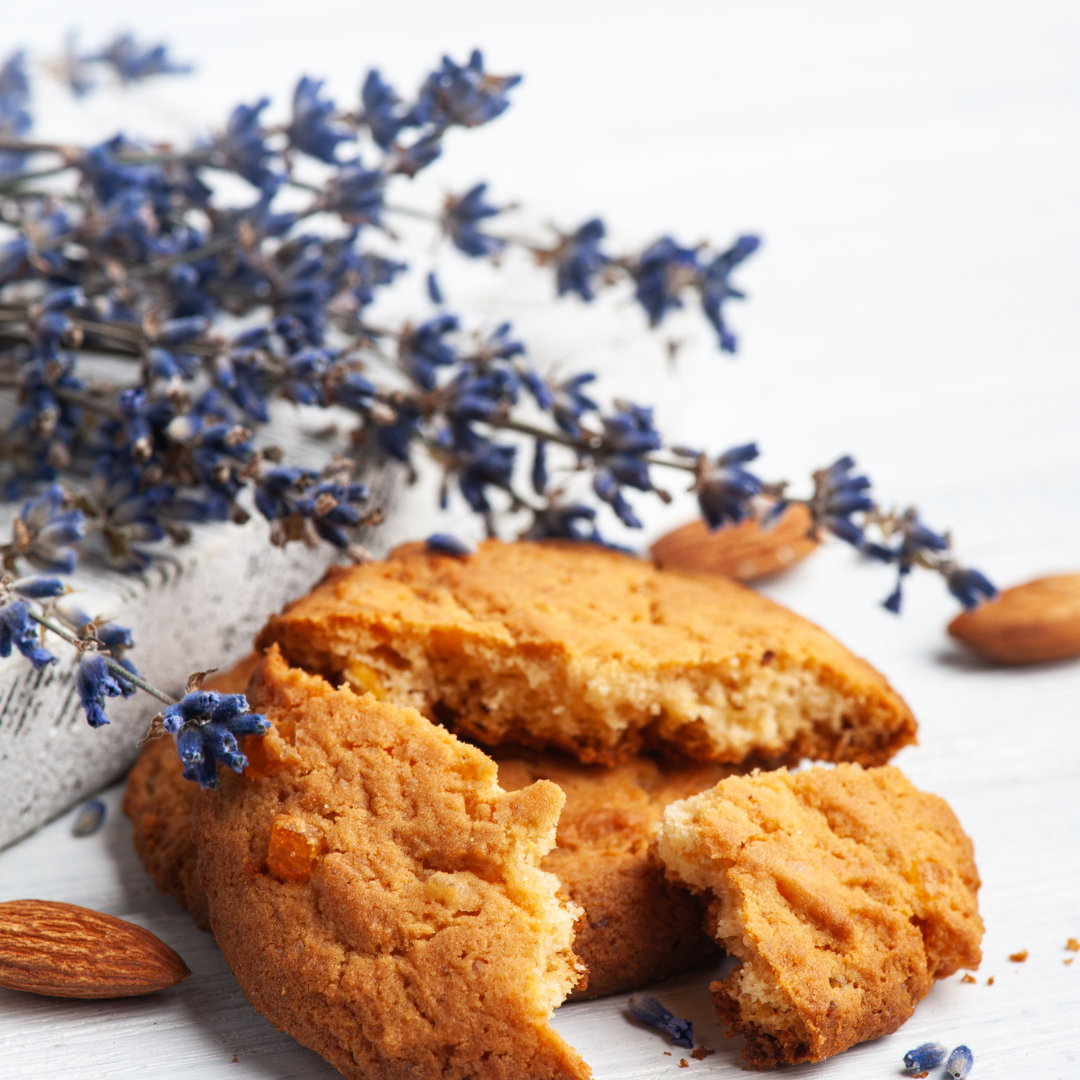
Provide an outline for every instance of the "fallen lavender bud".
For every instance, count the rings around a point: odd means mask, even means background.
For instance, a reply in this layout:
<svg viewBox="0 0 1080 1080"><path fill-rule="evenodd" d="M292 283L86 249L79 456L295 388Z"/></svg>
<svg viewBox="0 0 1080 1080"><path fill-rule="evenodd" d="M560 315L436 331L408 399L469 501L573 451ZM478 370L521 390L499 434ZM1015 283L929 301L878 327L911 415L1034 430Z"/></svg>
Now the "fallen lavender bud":
<svg viewBox="0 0 1080 1080"><path fill-rule="evenodd" d="M80 811L72 828L72 834L77 837L86 837L92 835L98 831L104 822L106 814L106 805L101 799L92 799L85 804Z"/></svg>
<svg viewBox="0 0 1080 1080"><path fill-rule="evenodd" d="M974 1062L973 1053L966 1045L959 1045L949 1055L945 1065L946 1073L956 1080L964 1080L969 1074Z"/></svg>
<svg viewBox="0 0 1080 1080"><path fill-rule="evenodd" d="M428 537L425 543L426 549L429 553L446 555L456 557L467 557L475 553L472 546L451 535L442 533L435 533Z"/></svg>
<svg viewBox="0 0 1080 1080"><path fill-rule="evenodd" d="M636 1020L665 1032L675 1045L690 1049L694 1047L692 1022L688 1020L676 1017L656 999L648 995L636 994L629 999L629 1007L631 1014Z"/></svg>
<svg viewBox="0 0 1080 1080"><path fill-rule="evenodd" d="M948 1050L944 1044L937 1042L927 1042L906 1053L903 1059L904 1066L910 1073L919 1074L936 1067L945 1060Z"/></svg>

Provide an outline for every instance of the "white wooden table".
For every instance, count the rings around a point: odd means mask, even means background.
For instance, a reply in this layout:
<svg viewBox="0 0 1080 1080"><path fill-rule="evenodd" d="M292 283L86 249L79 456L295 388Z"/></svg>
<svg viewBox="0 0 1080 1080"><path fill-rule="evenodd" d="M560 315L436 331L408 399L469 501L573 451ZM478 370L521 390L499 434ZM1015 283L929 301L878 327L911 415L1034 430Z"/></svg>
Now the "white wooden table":
<svg viewBox="0 0 1080 1080"><path fill-rule="evenodd" d="M1080 566L1080 308L1080 8L1065 3L869 5L847 2L613 4L399 3L378 8L264 2L256 20L243 6L192 2L137 10L137 31L167 37L203 67L196 80L153 87L140 116L194 129L266 90L284 104L296 74L327 74L339 99L351 101L367 62L407 87L438 54L483 45L493 69L526 72L513 109L498 125L452 139L446 163L414 190L414 203L484 177L496 198L521 198L535 222L550 217L569 227L602 211L618 249L672 230L683 243L757 228L767 245L740 278L754 299L730 311L745 346L736 362L717 356L696 316L671 326L687 342L674 373L665 369L660 341L639 332L640 316L617 298L593 308L547 303L547 284L514 259L502 276L439 256L451 303L475 318L510 313L540 363L599 370L605 390L657 405L662 426L712 448L759 439L764 473L798 478L843 452L855 453L885 500L917 501L931 525L954 528L963 555L1003 585ZM1080 962L1066 966L1065 940L1080 933L1080 663L1003 672L963 656L942 633L955 608L936 581L913 581L900 620L875 605L892 587L888 573L832 547L766 589L877 664L907 699L921 722L920 743L896 759L916 784L946 796L975 840L987 934L978 984L940 983L900 1033L787 1076L897 1077L903 1052L929 1037L974 1048L976 1077L1079 1077ZM70 813L0 855L0 900L28 896L79 902L144 924L181 952L194 974L185 984L157 996L124 1002L70 1003L0 991L0 1078L315 1077L334 1075L326 1064L273 1029L247 1005L213 943L139 869L113 787L107 824L95 838L73 839ZM604 1080L684 1075L662 1039L627 1022L623 997L563 1007L554 1021ZM716 1053L684 1074L735 1075L741 1060L710 1018L706 972L696 972L655 991ZM63 0L5 14L4 40L51 46L67 21L88 23L84 6ZM79 113L58 103L56 136L110 128L118 102L107 94ZM665 510L640 500L650 538L690 516L685 500ZM102 31L129 21L126 3L102 0L92 16ZM419 536L435 527L422 489L410 506ZM465 531L461 514L440 526Z"/></svg>

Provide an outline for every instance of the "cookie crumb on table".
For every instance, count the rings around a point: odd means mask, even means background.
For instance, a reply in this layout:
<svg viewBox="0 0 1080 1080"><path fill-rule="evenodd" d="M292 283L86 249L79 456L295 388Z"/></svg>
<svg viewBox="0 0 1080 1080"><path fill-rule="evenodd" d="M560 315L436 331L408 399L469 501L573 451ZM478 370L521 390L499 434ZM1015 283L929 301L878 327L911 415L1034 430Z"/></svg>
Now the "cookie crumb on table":
<svg viewBox="0 0 1080 1080"><path fill-rule="evenodd" d="M1071 937L1067 940L1065 948L1070 951L1075 952L1080 952L1080 941L1076 938Z"/></svg>
<svg viewBox="0 0 1080 1080"><path fill-rule="evenodd" d="M975 984L977 980L973 976L969 974L964 974L960 981L964 984Z"/></svg>
<svg viewBox="0 0 1080 1080"><path fill-rule="evenodd" d="M715 1051L707 1048L703 1045L700 1045L695 1048L691 1055L695 1060L703 1060L708 1056L713 1055Z"/></svg>
<svg viewBox="0 0 1080 1080"><path fill-rule="evenodd" d="M679 1059L679 1068L688 1068L690 1063L684 1058Z"/></svg>
<svg viewBox="0 0 1080 1080"><path fill-rule="evenodd" d="M1022 950L1009 955L1009 960L1018 963L1023 963L1028 959L1029 953L1027 949Z"/></svg>

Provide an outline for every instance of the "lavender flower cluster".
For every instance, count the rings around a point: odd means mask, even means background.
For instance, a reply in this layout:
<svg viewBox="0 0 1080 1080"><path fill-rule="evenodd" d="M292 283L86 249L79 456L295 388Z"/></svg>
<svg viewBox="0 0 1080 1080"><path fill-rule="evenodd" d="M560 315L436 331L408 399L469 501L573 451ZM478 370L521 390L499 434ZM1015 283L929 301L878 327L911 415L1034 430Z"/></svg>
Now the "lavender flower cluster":
<svg viewBox="0 0 1080 1080"><path fill-rule="evenodd" d="M604 250L606 228L599 218L540 242L488 231L502 212L481 182L430 211L397 205L388 194L439 159L449 130L476 128L504 114L521 76L491 74L476 51L463 65L446 57L407 100L374 69L367 74L354 107L339 108L316 78L299 79L288 118L270 124L268 98L237 105L215 134L179 149L118 136L84 148L30 141L32 92L28 59L18 52L0 68L0 393L14 398L13 416L3 436L0 490L7 500L25 500L0 555L11 576L0 596L0 656L16 648L37 666L50 661L30 623L60 625L40 604L60 596L19 576L23 562L52 573L70 573L81 556L129 573L146 570L166 542L183 543L202 521L247 521L247 503L269 522L272 543L329 543L355 559L365 558L358 531L382 519L359 475L370 461L397 462L413 474L420 453L442 468L442 504L456 491L494 536L507 518L520 536L602 542L600 515L640 529L634 493L672 498L655 480L656 469L683 473L711 529L757 517L767 525L795 501L810 508L815 532L834 535L898 570L898 585L885 607L900 610L900 584L916 565L936 570L968 607L995 591L983 575L955 563L948 538L923 526L915 513L881 514L849 457L813 474L813 492L802 499L748 471L759 452L753 443L714 454L671 444L656 428L652 408L619 399L604 407L593 395L593 372L553 375L539 370L508 322L487 333L471 329L445 308L440 282L427 276L434 314L395 326L377 325L368 309L408 266L369 245L396 239L386 220L397 213L427 219L458 253L496 265L509 245L524 248L553 278L554 293L590 302L606 287L628 288L653 327L695 297L725 352L738 345L726 319L727 301L743 297L731 278L761 242L746 234L725 248L684 247L668 236L628 255ZM357 429L321 471L298 467L256 437L275 398L354 413ZM126 34L94 54L70 44L57 69L77 96L91 92L103 67L125 84L188 70L161 46L143 47ZM103 700L142 685L121 652L128 646L88 620L61 628L82 652L80 692L91 724L104 722ZM209 784L219 761L237 767L233 705L185 703L165 717L182 736L191 777ZM239 205L223 206L214 186L223 173L245 181L252 195ZM94 370L104 356L130 373L119 385ZM304 192L305 206L286 210L285 192ZM460 542L440 536L435 544L460 553ZM322 183L302 179L303 169L321 170Z"/></svg>

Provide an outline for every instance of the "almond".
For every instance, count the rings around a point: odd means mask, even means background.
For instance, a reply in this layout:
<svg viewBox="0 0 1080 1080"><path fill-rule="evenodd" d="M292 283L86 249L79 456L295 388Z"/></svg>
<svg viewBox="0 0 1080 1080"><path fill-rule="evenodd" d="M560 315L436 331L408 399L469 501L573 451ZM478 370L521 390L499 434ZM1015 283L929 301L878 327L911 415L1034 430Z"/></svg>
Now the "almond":
<svg viewBox="0 0 1080 1080"><path fill-rule="evenodd" d="M802 505L791 505L773 527L764 530L755 519L710 531L703 520L698 519L661 537L650 550L655 563L663 568L708 572L745 581L756 580L786 569L813 552L818 544L808 534L811 523L810 511Z"/></svg>
<svg viewBox="0 0 1080 1080"><path fill-rule="evenodd" d="M180 956L147 930L118 918L71 904L38 900L18 900L0 903L0 986L51 996L77 998L108 998L140 995L167 988L186 979L191 973Z"/></svg>
<svg viewBox="0 0 1080 1080"><path fill-rule="evenodd" d="M973 610L960 614L949 624L948 631L952 636L1001 664L1026 664L1065 659L1080 656L1080 574L1041 578L1003 591L996 600L985 602Z"/></svg>

